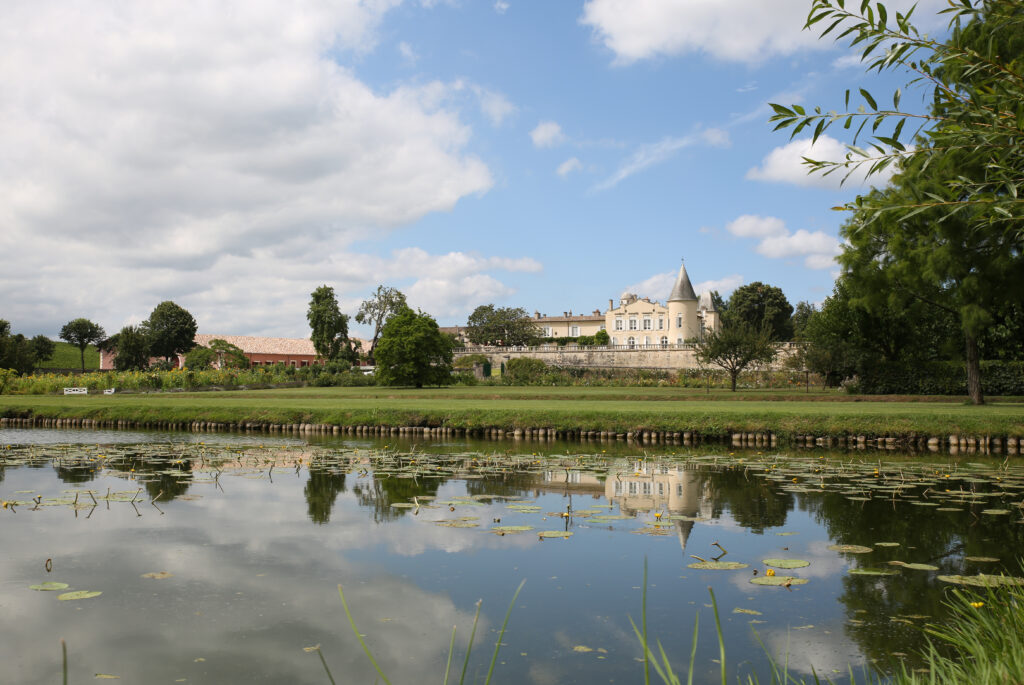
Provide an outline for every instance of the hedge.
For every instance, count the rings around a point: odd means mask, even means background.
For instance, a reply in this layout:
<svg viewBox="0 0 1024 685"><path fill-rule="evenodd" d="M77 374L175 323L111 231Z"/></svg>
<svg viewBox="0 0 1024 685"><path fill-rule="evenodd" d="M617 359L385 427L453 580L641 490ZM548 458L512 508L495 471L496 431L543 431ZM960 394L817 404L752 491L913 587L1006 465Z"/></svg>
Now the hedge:
<svg viewBox="0 0 1024 685"><path fill-rule="evenodd" d="M843 384L850 393L868 394L967 395L966 365L961 362L883 362L875 365L850 381ZM1024 396L1024 362L981 361L982 387L984 394L996 396Z"/></svg>

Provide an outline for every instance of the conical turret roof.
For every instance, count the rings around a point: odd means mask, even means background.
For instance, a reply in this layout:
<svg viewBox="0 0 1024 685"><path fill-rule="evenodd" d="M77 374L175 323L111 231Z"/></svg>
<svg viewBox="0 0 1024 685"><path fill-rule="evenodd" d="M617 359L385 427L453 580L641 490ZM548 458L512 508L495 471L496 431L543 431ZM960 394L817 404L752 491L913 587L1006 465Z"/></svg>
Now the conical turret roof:
<svg viewBox="0 0 1024 685"><path fill-rule="evenodd" d="M697 300L697 297L689 278L684 264L680 266L679 273L668 299L669 302L676 301L684 301Z"/></svg>

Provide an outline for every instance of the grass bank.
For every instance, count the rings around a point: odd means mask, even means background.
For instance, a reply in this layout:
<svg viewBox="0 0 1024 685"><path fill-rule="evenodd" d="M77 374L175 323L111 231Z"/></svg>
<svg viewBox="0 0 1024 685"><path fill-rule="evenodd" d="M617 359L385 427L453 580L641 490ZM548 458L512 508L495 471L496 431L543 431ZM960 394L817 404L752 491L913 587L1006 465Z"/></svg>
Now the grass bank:
<svg viewBox="0 0 1024 685"><path fill-rule="evenodd" d="M683 432L719 437L738 432L770 432L785 439L800 435L832 436L849 435L883 436L900 438L955 435L1024 436L1024 402L1008 400L977 407L946 399L862 398L833 394L751 392L738 394L669 388L612 388L460 387L433 389L369 388L293 388L255 391L193 392L74 396L0 396L0 416L133 422L137 423L188 422L291 424L324 424L336 426L422 426L474 430L495 428L505 430L544 428L560 431L603 431L622 433L640 431Z"/></svg>

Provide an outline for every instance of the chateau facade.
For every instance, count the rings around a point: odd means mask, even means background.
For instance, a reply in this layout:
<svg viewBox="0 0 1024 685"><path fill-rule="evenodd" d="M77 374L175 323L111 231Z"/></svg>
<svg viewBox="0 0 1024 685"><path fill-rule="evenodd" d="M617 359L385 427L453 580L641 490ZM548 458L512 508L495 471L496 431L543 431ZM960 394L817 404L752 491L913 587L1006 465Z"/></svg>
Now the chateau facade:
<svg viewBox="0 0 1024 685"><path fill-rule="evenodd" d="M684 265L681 265L673 287L664 305L647 297L639 298L635 293L623 292L617 305L610 298L608 308L603 316L598 309L589 315L574 315L568 311L561 316L548 317L535 313L534 322L540 329L543 336L552 338L565 337L592 336L600 330L607 330L611 344L629 347L676 345L700 339L705 331L718 330L722 322L713 302L709 291L697 297Z"/></svg>

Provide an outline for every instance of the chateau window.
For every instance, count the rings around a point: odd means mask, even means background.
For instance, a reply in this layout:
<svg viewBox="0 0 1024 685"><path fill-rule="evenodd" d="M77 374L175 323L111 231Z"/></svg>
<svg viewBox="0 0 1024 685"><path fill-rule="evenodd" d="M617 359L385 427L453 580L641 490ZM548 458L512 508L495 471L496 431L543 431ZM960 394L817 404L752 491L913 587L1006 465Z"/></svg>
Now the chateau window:
<svg viewBox="0 0 1024 685"><path fill-rule="evenodd" d="M650 344L648 336L644 336L643 344L646 346Z"/></svg>
<svg viewBox="0 0 1024 685"><path fill-rule="evenodd" d="M676 323L676 327L678 328L682 328L683 326L683 319L682 315L677 315Z"/></svg>
<svg viewBox="0 0 1024 685"><path fill-rule="evenodd" d="M615 496L621 496L622 492L622 481L616 480L614 488L614 492Z"/></svg>
<svg viewBox="0 0 1024 685"><path fill-rule="evenodd" d="M635 482L629 482L628 485L628 491L629 495L636 495L637 493L637 483Z"/></svg>
<svg viewBox="0 0 1024 685"><path fill-rule="evenodd" d="M580 335L580 330L578 326L572 326L570 329L570 334L572 337L576 337Z"/></svg>
<svg viewBox="0 0 1024 685"><path fill-rule="evenodd" d="M665 492L664 483L659 482L658 485L658 495L660 496L664 496Z"/></svg>
<svg viewBox="0 0 1024 685"><path fill-rule="evenodd" d="M683 493L683 488L682 484L677 484L676 489L676 494L681 497Z"/></svg>
<svg viewBox="0 0 1024 685"><path fill-rule="evenodd" d="M599 330L606 330L606 325L603 323L601 323L599 327Z"/></svg>
<svg viewBox="0 0 1024 685"><path fill-rule="evenodd" d="M663 330L664 328L664 319L660 317L659 317L657 321L657 329L659 330Z"/></svg>
<svg viewBox="0 0 1024 685"><path fill-rule="evenodd" d="M616 337L611 337L610 341L611 345L616 345L618 344L617 339Z"/></svg>
<svg viewBox="0 0 1024 685"><path fill-rule="evenodd" d="M551 327L544 327L543 329L543 333L544 337L552 337L552 331Z"/></svg>
<svg viewBox="0 0 1024 685"><path fill-rule="evenodd" d="M683 344L683 339L682 337L678 337L676 343L677 344Z"/></svg>
<svg viewBox="0 0 1024 685"><path fill-rule="evenodd" d="M645 495L650 495L651 493L651 483L649 482L644 482L642 485L642 494Z"/></svg>
<svg viewBox="0 0 1024 685"><path fill-rule="evenodd" d="M630 349L632 349L635 347L636 341L635 337L631 336L627 338L627 344Z"/></svg>
<svg viewBox="0 0 1024 685"><path fill-rule="evenodd" d="M637 319L634 317L629 319L629 330L637 330Z"/></svg>
<svg viewBox="0 0 1024 685"><path fill-rule="evenodd" d="M615 319L615 330L623 330L623 321L621 317L619 317Z"/></svg>
<svg viewBox="0 0 1024 685"><path fill-rule="evenodd" d="M662 347L667 347L668 345L668 337L663 335L660 339L660 343Z"/></svg>
<svg viewBox="0 0 1024 685"><path fill-rule="evenodd" d="M650 318L648 317L644 317L643 322L643 330L651 330L652 328L652 322Z"/></svg>

